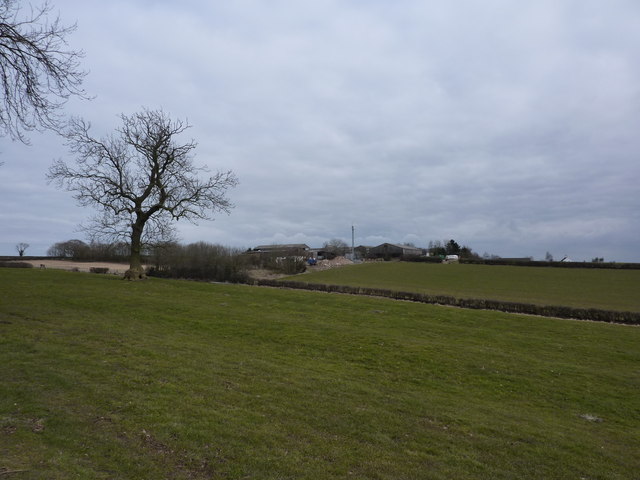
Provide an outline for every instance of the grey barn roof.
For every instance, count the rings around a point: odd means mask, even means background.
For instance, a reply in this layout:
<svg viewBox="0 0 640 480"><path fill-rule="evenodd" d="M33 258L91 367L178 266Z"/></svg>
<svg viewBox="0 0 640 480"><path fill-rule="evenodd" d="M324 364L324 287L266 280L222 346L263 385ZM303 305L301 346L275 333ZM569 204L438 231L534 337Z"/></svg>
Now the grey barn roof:
<svg viewBox="0 0 640 480"><path fill-rule="evenodd" d="M262 251L277 250L282 250L297 249L308 250L311 248L305 244L275 244L273 245L261 245L254 248L254 250Z"/></svg>

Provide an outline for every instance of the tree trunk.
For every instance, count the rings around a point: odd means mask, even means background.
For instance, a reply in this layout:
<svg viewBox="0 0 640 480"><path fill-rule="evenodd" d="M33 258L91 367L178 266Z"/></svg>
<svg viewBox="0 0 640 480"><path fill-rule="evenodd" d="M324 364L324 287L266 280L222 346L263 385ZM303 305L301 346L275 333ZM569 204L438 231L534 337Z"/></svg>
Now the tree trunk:
<svg viewBox="0 0 640 480"><path fill-rule="evenodd" d="M128 280L141 280L146 278L143 266L142 267L141 257L142 241L141 241L144 223L137 221L133 226L132 230L131 241L130 266L129 270L126 271L124 278Z"/></svg>

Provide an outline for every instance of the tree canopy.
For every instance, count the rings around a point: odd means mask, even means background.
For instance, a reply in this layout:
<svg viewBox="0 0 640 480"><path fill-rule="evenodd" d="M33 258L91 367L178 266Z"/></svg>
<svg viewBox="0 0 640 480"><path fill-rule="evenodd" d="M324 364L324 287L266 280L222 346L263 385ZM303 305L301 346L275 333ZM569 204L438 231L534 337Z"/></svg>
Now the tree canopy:
<svg viewBox="0 0 640 480"><path fill-rule="evenodd" d="M80 205L96 207L98 214L84 227L93 238L111 241L127 239L131 246L131 270L141 277L141 249L146 245L175 238L174 221L184 219L194 222L203 219L210 219L215 212L229 212L233 206L226 196L226 191L238 183L232 170L219 172L203 180L199 175L208 171L205 167L196 167L192 154L197 145L193 139L180 144L176 138L190 127L185 121L172 119L161 110L144 110L129 116L121 114L122 126L113 134L100 140L90 135L90 124L81 119L73 120L65 134L69 148L76 158L75 165L69 165L63 160L56 160L49 170L48 178L62 188L75 192L75 197Z"/></svg>

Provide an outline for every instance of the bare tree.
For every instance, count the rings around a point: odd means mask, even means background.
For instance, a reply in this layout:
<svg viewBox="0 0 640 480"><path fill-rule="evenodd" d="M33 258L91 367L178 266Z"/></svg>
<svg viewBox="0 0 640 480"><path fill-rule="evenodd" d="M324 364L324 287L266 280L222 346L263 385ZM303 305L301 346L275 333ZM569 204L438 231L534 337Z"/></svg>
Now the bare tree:
<svg viewBox="0 0 640 480"><path fill-rule="evenodd" d="M79 259L88 256L88 251L90 250L90 246L83 241L78 239L74 239L56 243L47 250L47 255L53 257L59 257Z"/></svg>
<svg viewBox="0 0 640 480"><path fill-rule="evenodd" d="M24 256L24 254L27 248L29 248L30 245L27 243L21 242L16 245L16 249L20 257Z"/></svg>
<svg viewBox="0 0 640 480"><path fill-rule="evenodd" d="M334 238L323 244L323 249L328 256L329 257L333 258L337 256L345 255L349 248L347 243L343 239Z"/></svg>
<svg viewBox="0 0 640 480"><path fill-rule="evenodd" d="M75 30L76 26L62 26L59 17L49 18L52 8L47 1L38 9L30 8L24 15L21 10L21 2L14 0L0 0L0 94L2 98L0 104L0 130L13 139L28 143L25 132L41 128L60 129L62 119L58 112L71 95L86 96L81 86L86 73L78 68L84 52L70 49L65 38Z"/></svg>
<svg viewBox="0 0 640 480"><path fill-rule="evenodd" d="M130 116L121 115L122 126L108 138L96 139L89 134L90 124L82 120L73 120L66 135L69 148L76 157L76 167L71 167L61 160L54 162L48 173L49 181L55 181L59 187L75 192L75 197L80 205L97 207L98 215L85 227L93 237L115 241L126 238L131 247L129 278L143 278L141 255L143 246L172 239L175 232L171 222L186 219L195 223L198 219L210 219L212 213L219 211L229 213L232 205L225 195L227 190L237 185L237 179L232 171L219 172L205 180L198 179L199 174L208 170L203 167L195 167L191 153L197 144L192 140L181 144L174 138L190 127L186 122L179 120L173 121L161 110L145 110Z"/></svg>

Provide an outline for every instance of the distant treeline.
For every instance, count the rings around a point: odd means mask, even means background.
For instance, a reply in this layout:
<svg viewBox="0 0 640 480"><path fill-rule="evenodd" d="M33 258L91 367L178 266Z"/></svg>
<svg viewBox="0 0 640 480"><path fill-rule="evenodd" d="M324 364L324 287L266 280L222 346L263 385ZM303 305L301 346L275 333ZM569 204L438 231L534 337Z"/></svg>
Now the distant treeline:
<svg viewBox="0 0 640 480"><path fill-rule="evenodd" d="M291 275L304 272L306 268L305 258L283 257L276 254L250 254L239 249L203 242L198 242L186 245L171 242L146 248L142 261L150 266L148 275L172 278L185 278L215 281L242 282L249 280L248 270L258 268L270 270ZM129 262L130 248L126 242L108 243L86 242L76 239L55 243L47 251L49 258L56 258L82 261ZM470 256L460 255L459 263L467 264L570 268L640 269L640 263L586 262L536 261L530 259L482 258L474 254ZM442 263L442 256L402 256L400 260L412 262L435 263ZM460 247L451 239L446 245L446 252L458 251L461 255L467 253L464 247ZM21 257L25 260L31 257Z"/></svg>
<svg viewBox="0 0 640 480"><path fill-rule="evenodd" d="M464 264L487 265L504 265L513 266L536 267L578 268L615 269L640 269L640 263L595 262L583 262L539 261L527 259L511 259L493 258L489 259L477 258L460 258L458 262ZM400 260L410 262L433 263L442 263L443 259L436 257L403 256Z"/></svg>
<svg viewBox="0 0 640 480"><path fill-rule="evenodd" d="M146 247L143 253L143 261L148 267L147 275L168 278L181 278L198 280L231 282L235 283L249 281L248 269L262 268L286 274L302 273L307 267L303 258L282 258L275 255L248 255L244 250L203 242L182 245L174 241ZM49 258L66 259L77 261L128 262L130 255L130 247L126 242L106 243L91 242L87 243L77 238L53 244L47 251Z"/></svg>
<svg viewBox="0 0 640 480"><path fill-rule="evenodd" d="M47 256L62 259L68 259L76 261L93 261L116 262L128 262L130 254L130 247L126 242L104 243L95 242L87 243L78 239L74 239L56 243L47 250Z"/></svg>

